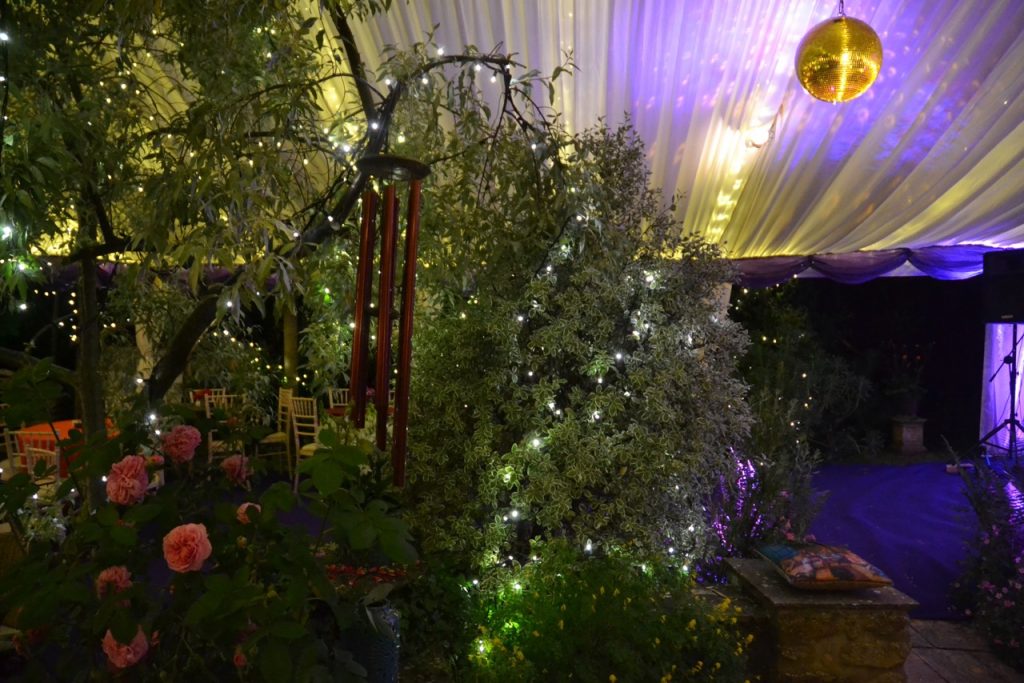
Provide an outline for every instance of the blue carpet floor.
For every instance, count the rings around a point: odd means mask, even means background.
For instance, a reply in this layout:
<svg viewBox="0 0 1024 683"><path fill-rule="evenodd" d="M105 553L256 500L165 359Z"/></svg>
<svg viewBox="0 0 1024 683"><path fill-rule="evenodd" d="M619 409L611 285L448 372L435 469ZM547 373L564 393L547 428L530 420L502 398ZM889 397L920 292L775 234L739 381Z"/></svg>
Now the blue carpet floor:
<svg viewBox="0 0 1024 683"><path fill-rule="evenodd" d="M946 474L942 462L907 465L827 465L814 477L815 490L830 493L811 530L819 542L846 546L880 568L893 580L895 587L917 600L921 605L910 616L927 619L956 618L949 596L952 585L959 577L963 560L976 528L976 520L964 494L964 485L959 475Z"/></svg>

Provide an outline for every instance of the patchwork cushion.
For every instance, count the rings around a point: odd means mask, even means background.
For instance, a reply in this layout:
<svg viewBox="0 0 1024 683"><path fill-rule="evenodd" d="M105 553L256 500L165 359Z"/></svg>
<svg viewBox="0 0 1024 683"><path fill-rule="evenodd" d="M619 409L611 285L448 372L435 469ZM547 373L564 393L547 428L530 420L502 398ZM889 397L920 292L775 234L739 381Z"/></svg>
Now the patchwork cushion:
<svg viewBox="0 0 1024 683"><path fill-rule="evenodd" d="M891 580L880 570L846 548L810 543L764 545L756 551L775 566L789 584L796 588L806 590L851 590L891 585Z"/></svg>

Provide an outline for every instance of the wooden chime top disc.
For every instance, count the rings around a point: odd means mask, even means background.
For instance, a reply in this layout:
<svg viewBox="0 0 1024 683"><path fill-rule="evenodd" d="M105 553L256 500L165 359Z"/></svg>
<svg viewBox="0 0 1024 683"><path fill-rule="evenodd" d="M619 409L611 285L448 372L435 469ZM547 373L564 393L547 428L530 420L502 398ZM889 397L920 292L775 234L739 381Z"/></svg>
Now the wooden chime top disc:
<svg viewBox="0 0 1024 683"><path fill-rule="evenodd" d="M363 157L356 162L356 166L362 171L376 177L400 181L406 181L424 178L430 174L430 167L426 164L413 159L392 155L382 154Z"/></svg>

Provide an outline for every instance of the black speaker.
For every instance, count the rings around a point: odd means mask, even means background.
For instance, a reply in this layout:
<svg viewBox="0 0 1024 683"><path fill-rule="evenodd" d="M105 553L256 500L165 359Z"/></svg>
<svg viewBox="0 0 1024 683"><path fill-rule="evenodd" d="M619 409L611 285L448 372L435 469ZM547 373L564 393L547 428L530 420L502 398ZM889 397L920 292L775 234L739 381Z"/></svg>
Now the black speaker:
<svg viewBox="0 0 1024 683"><path fill-rule="evenodd" d="M1024 322L1024 249L986 252L983 257L983 309L986 322Z"/></svg>

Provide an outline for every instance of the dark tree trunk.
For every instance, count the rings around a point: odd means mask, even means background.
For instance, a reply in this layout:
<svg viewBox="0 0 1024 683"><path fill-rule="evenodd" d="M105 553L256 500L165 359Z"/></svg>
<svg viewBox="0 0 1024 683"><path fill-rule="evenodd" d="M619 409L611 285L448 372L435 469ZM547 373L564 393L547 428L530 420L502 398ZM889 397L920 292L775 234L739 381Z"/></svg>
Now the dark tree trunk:
<svg viewBox="0 0 1024 683"><path fill-rule="evenodd" d="M97 264L93 258L83 260L78 303L79 311L79 357L77 369L83 431L87 441L102 439L106 432L106 417L103 378L100 371L101 355L100 324L99 316ZM88 483L88 500L90 508L95 508L102 499L103 489L100 480L93 480Z"/></svg>
<svg viewBox="0 0 1024 683"><path fill-rule="evenodd" d="M283 362L285 377L285 386L294 388L298 388L298 328L297 313L283 301L284 307L282 314L283 342Z"/></svg>

